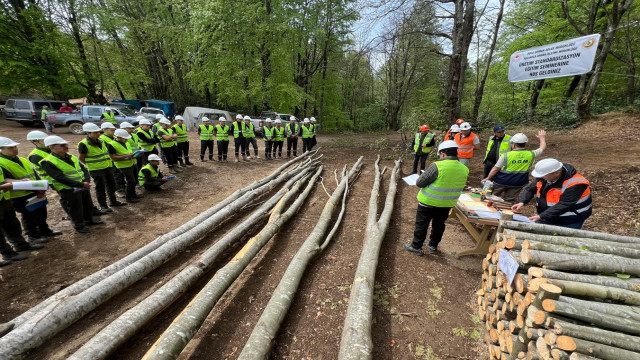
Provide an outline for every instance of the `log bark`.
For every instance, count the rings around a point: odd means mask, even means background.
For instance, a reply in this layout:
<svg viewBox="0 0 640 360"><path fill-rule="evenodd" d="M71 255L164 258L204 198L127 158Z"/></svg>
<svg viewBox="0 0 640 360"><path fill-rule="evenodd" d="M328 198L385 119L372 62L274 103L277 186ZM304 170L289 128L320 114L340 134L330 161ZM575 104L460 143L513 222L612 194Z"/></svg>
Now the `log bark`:
<svg viewBox="0 0 640 360"><path fill-rule="evenodd" d="M542 308L546 311L551 313L558 314L574 319L578 319L587 323L591 323L605 329L611 329L636 335L640 335L640 326L638 326L638 322L624 318L607 314L603 314L599 312L580 306L570 304L555 300L548 299L543 301Z"/></svg>
<svg viewBox="0 0 640 360"><path fill-rule="evenodd" d="M577 248L581 248L585 247L590 250L592 249L606 249L611 247L640 250L640 243L624 243L599 239L583 238L579 237L557 236L551 235L530 233L513 230L504 230L503 233L507 243L517 243L526 240L540 241L560 245L564 245ZM593 251L605 253L606 250L593 250Z"/></svg>
<svg viewBox="0 0 640 360"><path fill-rule="evenodd" d="M588 275L584 274L576 274L563 272L536 267L532 267L528 269L529 276L535 278L542 278L562 280L573 281L618 288L633 291L640 292L640 279L623 279L613 276Z"/></svg>
<svg viewBox="0 0 640 360"><path fill-rule="evenodd" d="M561 254L532 250L524 250L520 252L520 257L523 263L531 265L543 265L545 269L560 270L568 270L577 272L594 273L619 273L640 276L640 261L616 256L600 257L585 256Z"/></svg>
<svg viewBox="0 0 640 360"><path fill-rule="evenodd" d="M557 300L574 305L590 308L591 310L632 319L640 322L640 307L636 306L621 305L604 302L584 300L566 296L560 296Z"/></svg>
<svg viewBox="0 0 640 360"><path fill-rule="evenodd" d="M593 239L598 239L623 243L640 243L640 238L634 237L617 235L585 230L562 227L558 226L534 223L526 223L514 221L501 221L500 224L503 228L531 232L541 234L588 238Z"/></svg>
<svg viewBox="0 0 640 360"><path fill-rule="evenodd" d="M146 245L116 262L70 285L66 287L10 321L16 328L27 320L55 303L56 304L61 300L78 294L132 264L170 240L185 233L223 209L233 202L240 200L247 204L252 198L243 196L249 192L264 186L270 187L270 182L280 176L284 170L297 162L301 161L304 157L298 157L289 161L264 178L236 191L222 201L185 223L176 229L155 239ZM312 155L316 153L308 153Z"/></svg>
<svg viewBox="0 0 640 360"><path fill-rule="evenodd" d="M269 355L275 337L294 298L301 280L308 265L313 258L322 251L327 242L321 243L331 222L333 214L341 197L345 198L349 180L359 171L363 158L361 157L342 180L324 207L318 222L294 257L284 274L274 293L253 330L239 357L240 360L266 359ZM339 223L336 223L335 229Z"/></svg>
<svg viewBox="0 0 640 360"><path fill-rule="evenodd" d="M550 279L546 279L548 283L552 283L557 286L562 287L564 295L569 295L613 300L622 302L628 305L640 305L640 293L622 289L612 287L562 280Z"/></svg>
<svg viewBox="0 0 640 360"><path fill-rule="evenodd" d="M574 352L570 355L569 359L572 360L602 360L602 359L588 355L576 352Z"/></svg>
<svg viewBox="0 0 640 360"><path fill-rule="evenodd" d="M598 256L600 257L617 256L634 259L640 259L640 250L632 249L626 249L622 247L579 247L569 246L562 244L560 245L543 241L525 240L521 243L521 248L527 250L535 250L583 256ZM603 252L597 251L599 249L605 251Z"/></svg>
<svg viewBox="0 0 640 360"><path fill-rule="evenodd" d="M339 359L343 360L360 359L372 359L373 341L371 333L375 277L381 245L387 231L393 210L397 186L398 171L401 163L400 159L396 162L390 178L389 187L382 212L378 221L376 221L377 215L380 184L382 177L379 167L380 155L375 164L376 175L369 203L369 211L363 248L352 284L348 308L345 317L342 333L339 354Z"/></svg>
<svg viewBox="0 0 640 360"><path fill-rule="evenodd" d="M553 320L553 329L552 331L558 335L564 335L572 337L595 342L628 350L640 353L640 338L638 337L625 334L619 332L615 332L602 329L596 327L579 325L559 320Z"/></svg>
<svg viewBox="0 0 640 360"><path fill-rule="evenodd" d="M58 300L30 318L11 332L0 339L0 353L10 357L18 357L41 344L103 303L140 279L198 240L212 229L244 206L253 199L269 190L274 186L300 173L304 168L300 167L283 174L263 186L246 193L236 201L230 203L211 217L204 220L193 228L163 244L137 261L131 264L79 294Z"/></svg>
<svg viewBox="0 0 640 360"><path fill-rule="evenodd" d="M560 349L567 351L576 351L580 353L586 353L595 355L598 358L605 360L640 360L640 353L630 351L602 344L576 338L565 336L560 336L557 342Z"/></svg>
<svg viewBox="0 0 640 360"><path fill-rule="evenodd" d="M207 272L223 252L247 234L245 231L270 212L275 205L270 221L240 252L242 256L234 258L230 263L218 271L214 278L224 278L226 287L222 290L223 293L240 274L257 253L290 218L299 208L308 195L320 174L322 167L320 167L310 180L307 186L284 214L280 215L282 207L294 196L298 193L302 185L311 175L304 172L293 178L279 191L251 214L240 224L236 226L211 247L202 254L190 265L144 300L123 314L92 338L73 354L69 359L77 360L88 359L103 359L137 332L147 322L168 306L197 281L201 276ZM194 335L197 328L188 334Z"/></svg>

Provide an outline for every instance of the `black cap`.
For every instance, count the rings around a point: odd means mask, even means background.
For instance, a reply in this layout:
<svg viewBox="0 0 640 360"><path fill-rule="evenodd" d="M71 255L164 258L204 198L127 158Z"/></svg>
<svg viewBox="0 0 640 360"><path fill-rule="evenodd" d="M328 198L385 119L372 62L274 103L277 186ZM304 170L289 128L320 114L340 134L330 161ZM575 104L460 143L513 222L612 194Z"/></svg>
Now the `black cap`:
<svg viewBox="0 0 640 360"><path fill-rule="evenodd" d="M505 131L505 127L502 125L496 125L493 129L494 132L500 132Z"/></svg>

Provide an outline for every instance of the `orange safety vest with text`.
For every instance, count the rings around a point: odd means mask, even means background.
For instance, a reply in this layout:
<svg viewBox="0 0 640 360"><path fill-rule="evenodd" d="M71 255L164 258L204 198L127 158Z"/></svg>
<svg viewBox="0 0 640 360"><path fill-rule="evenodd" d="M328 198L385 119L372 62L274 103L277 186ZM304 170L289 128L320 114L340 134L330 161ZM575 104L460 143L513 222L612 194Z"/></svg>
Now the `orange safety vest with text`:
<svg viewBox="0 0 640 360"><path fill-rule="evenodd" d="M590 185L589 181L577 172L574 176L564 181L561 188L550 188L545 197L547 207L552 207L559 203L561 197L567 189L577 185L587 185L586 189L583 193L578 201L567 211L559 215L566 218L566 220L575 220L575 222L586 219L591 214L592 204ZM536 198L537 203L540 204L540 200L542 187L542 182L538 181L536 185L537 189Z"/></svg>

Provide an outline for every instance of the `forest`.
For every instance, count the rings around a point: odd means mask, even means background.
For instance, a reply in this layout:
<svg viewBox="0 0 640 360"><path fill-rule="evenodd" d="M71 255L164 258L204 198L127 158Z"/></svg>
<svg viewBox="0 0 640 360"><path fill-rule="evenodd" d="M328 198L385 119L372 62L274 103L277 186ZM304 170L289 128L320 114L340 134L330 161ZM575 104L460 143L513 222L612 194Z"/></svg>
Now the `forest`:
<svg viewBox="0 0 640 360"><path fill-rule="evenodd" d="M187 106L203 106L256 115L267 110L317 117L324 131L369 131L411 129L424 122L442 130L461 116L480 128L499 123L506 125L539 123L548 128L570 128L597 114L612 111L638 112L636 61L640 12L632 0L391 0L314 0L1 0L0 17L0 94L3 98L20 96L65 99L86 97L89 103L105 103L112 98L173 100L180 110ZM507 76L510 55L515 51L591 34L601 34L592 72L579 76L510 83Z"/></svg>

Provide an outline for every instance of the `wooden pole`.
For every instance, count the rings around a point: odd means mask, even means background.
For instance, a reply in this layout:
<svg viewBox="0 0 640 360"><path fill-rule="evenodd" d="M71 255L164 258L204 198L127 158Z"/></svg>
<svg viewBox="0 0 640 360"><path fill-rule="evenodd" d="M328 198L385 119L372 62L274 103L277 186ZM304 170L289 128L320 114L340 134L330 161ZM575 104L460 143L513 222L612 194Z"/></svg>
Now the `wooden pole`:
<svg viewBox="0 0 640 360"><path fill-rule="evenodd" d="M585 230L575 229L551 225L535 223L526 223L514 221L501 221L501 226L508 229L532 232L542 234L587 238L594 239L598 239L623 243L640 243L640 238L634 237L617 235Z"/></svg>

